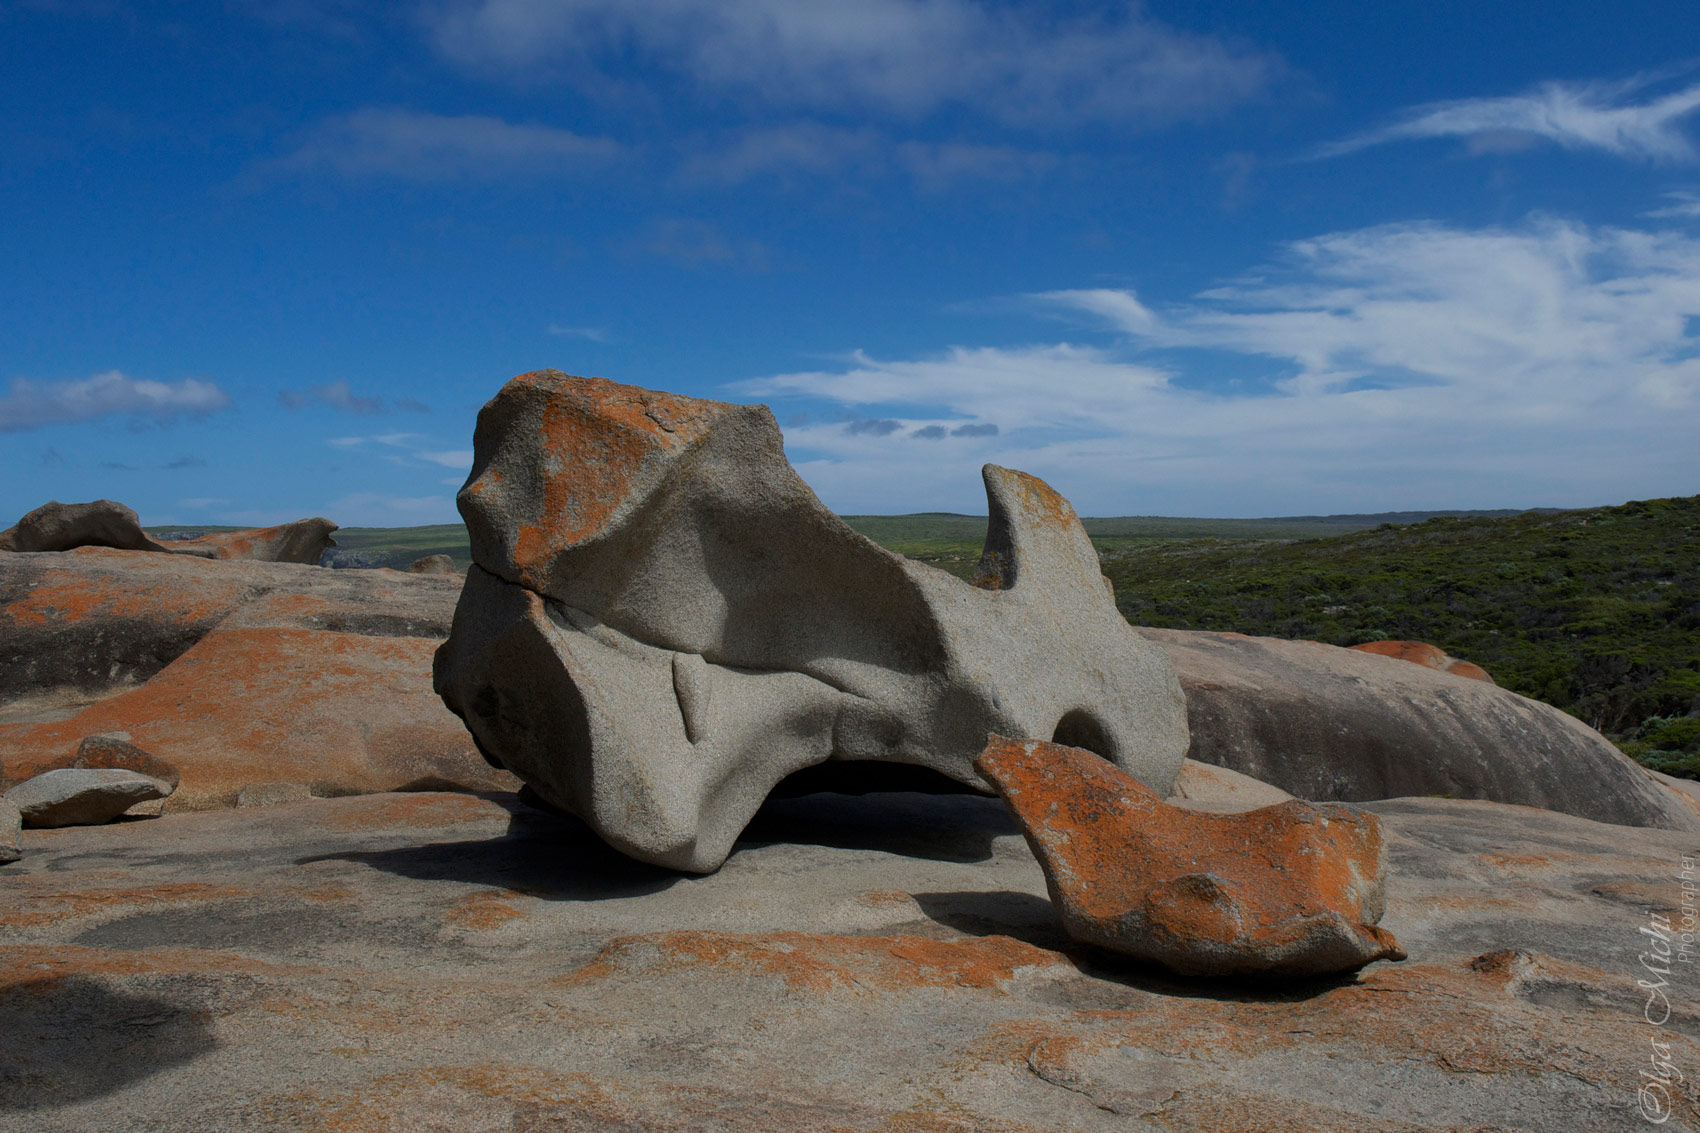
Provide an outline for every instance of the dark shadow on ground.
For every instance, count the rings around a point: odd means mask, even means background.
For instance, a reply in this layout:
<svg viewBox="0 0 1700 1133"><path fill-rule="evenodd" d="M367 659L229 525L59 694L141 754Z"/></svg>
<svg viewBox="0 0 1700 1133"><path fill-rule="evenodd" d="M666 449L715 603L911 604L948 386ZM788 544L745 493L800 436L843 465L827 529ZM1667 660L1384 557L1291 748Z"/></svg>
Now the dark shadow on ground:
<svg viewBox="0 0 1700 1133"><path fill-rule="evenodd" d="M969 863L989 860L993 839L1020 833L999 799L969 794L927 794L912 792L856 794L820 793L788 798L768 798L740 837L738 847L745 848L783 843L814 845L853 850L871 850L930 860Z"/></svg>
<svg viewBox="0 0 1700 1133"><path fill-rule="evenodd" d="M1047 898L1016 891L996 890L917 893L911 895L929 920L964 933L980 936L1003 935L1049 950L1066 951L1073 946L1057 919Z"/></svg>
<svg viewBox="0 0 1700 1133"><path fill-rule="evenodd" d="M4 1020L0 1049L0 1112L40 1109L68 1105L107 1095L142 1079L192 1061L216 1047L208 1020L196 1005L181 1004L153 995L118 992L93 979L74 977L27 982L0 989L0 1020Z"/></svg>
<svg viewBox="0 0 1700 1133"><path fill-rule="evenodd" d="M510 808L509 826L501 837L469 841L435 843L384 850L343 852L300 859L298 864L327 860L355 861L392 874L420 880L450 880L508 889L549 900L586 901L637 896L661 891L691 876L637 861L608 846L580 820L525 805L516 796L484 795Z"/></svg>

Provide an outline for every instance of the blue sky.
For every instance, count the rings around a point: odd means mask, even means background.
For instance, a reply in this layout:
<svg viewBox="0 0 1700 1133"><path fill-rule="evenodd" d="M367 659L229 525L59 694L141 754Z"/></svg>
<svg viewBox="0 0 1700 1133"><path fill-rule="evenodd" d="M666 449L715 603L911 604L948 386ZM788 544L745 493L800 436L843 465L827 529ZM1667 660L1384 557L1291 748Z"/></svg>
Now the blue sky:
<svg viewBox="0 0 1700 1133"><path fill-rule="evenodd" d="M829 505L843 512L984 511L977 469L988 460L1044 475L1086 514L1278 515L1454 507L1580 506L1700 492L1700 11L1694 4L1035 3L1001 0L409 0L382 6L319 0L138 3L0 1L0 518L50 499L122 499L155 524L267 523L320 513L348 526L452 521L477 409L512 374L547 366L688 394L772 405L793 462Z"/></svg>

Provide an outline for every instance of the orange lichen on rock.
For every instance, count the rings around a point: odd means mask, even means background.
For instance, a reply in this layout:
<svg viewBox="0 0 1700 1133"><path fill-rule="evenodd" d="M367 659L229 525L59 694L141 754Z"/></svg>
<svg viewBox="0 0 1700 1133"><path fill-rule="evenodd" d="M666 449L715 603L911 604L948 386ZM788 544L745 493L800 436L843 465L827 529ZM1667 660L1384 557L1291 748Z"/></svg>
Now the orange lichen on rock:
<svg viewBox="0 0 1700 1133"><path fill-rule="evenodd" d="M242 580L209 578L186 585L177 578L123 581L72 567L46 570L29 583L27 591L0 607L0 625L41 626L77 621L93 616L145 620L158 624L211 624L226 615L240 603L247 589ZM120 556L152 556L147 552L100 549L98 553L109 561L123 562Z"/></svg>
<svg viewBox="0 0 1700 1133"><path fill-rule="evenodd" d="M778 977L793 991L826 992L841 988L900 990L934 987L995 989L1024 969L1046 968L1070 963L1063 955L1001 935L947 941L915 936L851 936L789 932L762 934L685 931L616 938L592 962L558 981L568 985L608 977L630 969L649 973L710 966Z"/></svg>
<svg viewBox="0 0 1700 1133"><path fill-rule="evenodd" d="M513 921L524 919L526 914L512 906L507 900L516 895L502 888L476 892L460 899L448 908L444 914L445 919L459 927L479 931L488 931L500 928Z"/></svg>
<svg viewBox="0 0 1700 1133"><path fill-rule="evenodd" d="M520 433L537 450L526 463L541 485L503 483L502 471L485 464L463 489L462 506L496 510L515 508L528 498L538 500L535 513L506 516L515 531L511 551L513 567L524 585L542 589L558 554L599 534L633 495L633 486L653 456L668 454L704 438L713 419L732 406L623 385L602 379L573 377L546 369L518 376L502 391L508 405L536 415L535 431Z"/></svg>
<svg viewBox="0 0 1700 1133"><path fill-rule="evenodd" d="M233 887L190 882L133 887L72 890L25 887L20 891L13 889L0 907L0 928L15 930L45 925L133 906L219 900L251 896L251 891Z"/></svg>
<svg viewBox="0 0 1700 1133"><path fill-rule="evenodd" d="M1495 683L1487 672L1479 666L1451 656L1436 646L1424 642L1399 640L1381 640L1350 646L1353 650L1410 662L1465 678Z"/></svg>
<svg viewBox="0 0 1700 1133"><path fill-rule="evenodd" d="M243 785L281 781L311 783L319 793L389 791L424 782L473 789L507 789L513 782L478 758L466 731L432 693L429 674L434 641L419 638L379 637L296 629L245 628L214 630L141 687L96 702L69 719L44 723L0 725L3 777L14 782L69 763L85 735L129 731L134 743L178 766L183 780L170 805L175 810L232 805Z"/></svg>
<svg viewBox="0 0 1700 1133"><path fill-rule="evenodd" d="M1040 741L1022 741L993 736L975 766L1001 793L1045 870L1050 895L1070 936L1192 975L1273 974L1303 976L1353 970L1375 960L1405 958L1393 937L1373 923L1381 918L1384 845L1377 817L1342 805L1292 801L1237 814L1203 813L1170 806L1142 784L1091 752Z"/></svg>

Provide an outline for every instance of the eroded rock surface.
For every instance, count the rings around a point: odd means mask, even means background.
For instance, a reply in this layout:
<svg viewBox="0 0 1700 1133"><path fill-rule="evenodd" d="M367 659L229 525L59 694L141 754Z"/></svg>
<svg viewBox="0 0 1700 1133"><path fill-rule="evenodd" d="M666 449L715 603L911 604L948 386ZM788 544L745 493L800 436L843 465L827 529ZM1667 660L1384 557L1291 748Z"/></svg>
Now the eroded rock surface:
<svg viewBox="0 0 1700 1133"><path fill-rule="evenodd" d="M21 857L20 838L22 823L22 814L14 803L0 796L0 865L16 862Z"/></svg>
<svg viewBox="0 0 1700 1133"><path fill-rule="evenodd" d="M1691 1084L1700 1061L1700 989L1691 964L1674 964L1665 1025L1645 1022L1644 926L1681 923L1683 835L1482 802L1423 799L1377 803L1391 859L1383 923L1412 954L1407 962L1282 990L1169 978L1073 945L1056 926L1042 873L1000 800L969 795L798 798L767 804L721 872L692 878L627 860L582 825L493 797L420 793L313 800L282 808L204 812L102 826L23 832L25 856L0 879L0 1123L42 1133L274 1130L579 1130L896 1133L1124 1133L1127 1129L1281 1131L1609 1130L1641 1127L1637 1101L1654 1036ZM1700 1128L1692 1086L1678 1086L1665 1129Z"/></svg>
<svg viewBox="0 0 1700 1133"><path fill-rule="evenodd" d="M1474 679L1351 649L1315 643L1234 634L1143 628L1138 632L1165 647L1186 693L1193 759L1242 772L1307 800L1352 802L1421 795L1482 799L1553 810L1609 823L1700 831L1700 818L1693 808L1590 728L1556 708Z"/></svg>
<svg viewBox="0 0 1700 1133"><path fill-rule="evenodd" d="M584 819L615 847L641 860L699 872L716 868L769 791L788 774L829 760L906 762L984 790L971 764L988 731L1055 737L1093 749L1166 794L1185 751L1185 710L1168 663L1120 619L1088 538L1068 502L1036 478L989 465L984 471L992 520L979 588L879 548L825 508L785 461L779 430L765 406L731 406L540 370L512 380L479 414L473 471L459 498L474 557L450 638L436 657L436 686L493 762L518 774L544 799Z"/></svg>
<svg viewBox="0 0 1700 1133"><path fill-rule="evenodd" d="M1293 979L1354 970L1377 960L1406 958L1392 935L1375 925L1383 913L1384 845L1377 817L1339 804L1315 804L1294 800L1235 814L1211 814L1170 806L1146 787L1093 753L1049 743L993 737L975 764L1004 797L1044 869L1052 902L1071 937L1191 976L1271 975Z"/></svg>
<svg viewBox="0 0 1700 1133"><path fill-rule="evenodd" d="M119 769L68 768L49 771L31 778L6 792L5 798L19 810L24 826L39 828L102 824L111 821L136 804L166 797L172 793L172 787L165 782L131 771Z"/></svg>
<svg viewBox="0 0 1700 1133"><path fill-rule="evenodd" d="M115 732L180 771L181 786L167 808L234 806L244 786L276 782L305 783L325 795L407 788L512 789L518 780L487 766L461 724L431 691L431 654L448 631L460 580L387 571L330 571L298 564L222 561L84 547L67 553L0 555L0 787L76 761L86 737Z"/></svg>

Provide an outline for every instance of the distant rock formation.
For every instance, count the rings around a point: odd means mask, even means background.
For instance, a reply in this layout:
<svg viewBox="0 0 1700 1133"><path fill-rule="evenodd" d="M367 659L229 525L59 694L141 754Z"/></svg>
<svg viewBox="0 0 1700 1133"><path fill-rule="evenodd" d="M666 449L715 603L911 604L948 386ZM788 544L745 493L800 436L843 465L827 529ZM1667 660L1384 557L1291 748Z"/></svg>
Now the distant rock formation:
<svg viewBox="0 0 1700 1133"><path fill-rule="evenodd" d="M331 533L338 529L338 525L322 517L313 517L267 528L203 535L196 538L166 543L162 547L171 553L223 560L235 559L317 565L325 551L336 546Z"/></svg>
<svg viewBox="0 0 1700 1133"><path fill-rule="evenodd" d="M205 535L174 541L156 541L142 529L137 514L125 505L105 499L79 504L64 504L52 500L24 516L18 523L0 534L0 551L31 552L55 552L90 546L185 555L220 560L236 559L316 564L326 549L336 546L330 535L339 525L318 516L268 528Z"/></svg>
<svg viewBox="0 0 1700 1133"><path fill-rule="evenodd" d="M455 575L460 573L452 557L445 554L434 554L418 558L406 568L408 573L421 574Z"/></svg>
<svg viewBox="0 0 1700 1133"><path fill-rule="evenodd" d="M1091 752L1050 743L993 737L975 765L1001 793L1044 869L1052 902L1070 936L1190 976L1266 975L1295 978L1355 970L1376 960L1406 958L1391 934L1376 926L1384 910L1385 848L1377 816L1342 805L1289 801L1236 814L1206 814L1169 805L1148 788Z"/></svg>
<svg viewBox="0 0 1700 1133"><path fill-rule="evenodd" d="M1035 477L987 465L990 529L978 587L880 548L826 509L785 461L779 429L767 408L698 400L544 370L513 379L479 414L472 474L459 496L474 559L449 640L436 656L436 687L493 762L519 774L541 798L582 818L615 847L638 859L696 872L716 869L756 809L784 776L828 760L915 764L984 791L971 762L992 731L1054 738L1093 750L1166 794L1186 749L1184 702L1167 661L1120 618L1092 545L1067 501Z"/></svg>
<svg viewBox="0 0 1700 1133"><path fill-rule="evenodd" d="M1478 680L1416 664L1395 664L1371 653L1310 642L1221 633L1144 628L1140 632L1166 649L1185 689L1191 734L1190 758L1250 775L1305 800L1358 801L1429 795L1496 801L1560 811L1602 822L1700 831L1695 811L1592 729L1557 709Z"/></svg>
<svg viewBox="0 0 1700 1133"><path fill-rule="evenodd" d="M1363 652L1406 661L1466 678L1495 683L1487 671L1477 665L1451 656L1435 646L1424 642L1396 640L1379 640L1348 647Z"/></svg>
<svg viewBox="0 0 1700 1133"><path fill-rule="evenodd" d="M64 551L83 546L101 546L119 549L160 552L168 549L143 532L136 512L124 505L112 500L102 499L80 504L63 504L54 499L26 514L12 527L0 533L0 550L20 552Z"/></svg>

